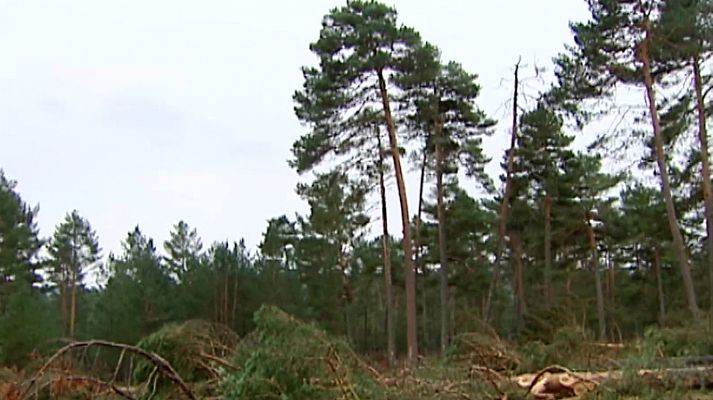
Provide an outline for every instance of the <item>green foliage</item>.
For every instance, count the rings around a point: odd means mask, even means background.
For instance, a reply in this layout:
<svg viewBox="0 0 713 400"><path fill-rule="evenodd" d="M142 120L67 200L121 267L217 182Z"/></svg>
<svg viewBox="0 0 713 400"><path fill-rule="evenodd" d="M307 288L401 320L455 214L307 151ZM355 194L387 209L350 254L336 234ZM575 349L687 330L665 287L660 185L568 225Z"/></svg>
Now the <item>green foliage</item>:
<svg viewBox="0 0 713 400"><path fill-rule="evenodd" d="M356 356L344 341L327 336L324 332L312 324L304 323L273 307L265 306L256 312L255 317L257 341L248 359L238 373L225 375L223 384L226 399L256 398L273 399L374 399L385 398L382 388L369 375Z"/></svg>
<svg viewBox="0 0 713 400"><path fill-rule="evenodd" d="M145 350L156 353L168 361L183 379L189 383L196 383L214 380L219 378L222 371L231 369L229 361L238 344L238 336L226 326L199 320L192 320L181 323L168 323L155 332L143 338L138 342L137 346ZM138 360L134 367L133 376L139 382L150 381L155 365L143 358ZM171 386L170 382L163 380L155 386L160 390Z"/></svg>

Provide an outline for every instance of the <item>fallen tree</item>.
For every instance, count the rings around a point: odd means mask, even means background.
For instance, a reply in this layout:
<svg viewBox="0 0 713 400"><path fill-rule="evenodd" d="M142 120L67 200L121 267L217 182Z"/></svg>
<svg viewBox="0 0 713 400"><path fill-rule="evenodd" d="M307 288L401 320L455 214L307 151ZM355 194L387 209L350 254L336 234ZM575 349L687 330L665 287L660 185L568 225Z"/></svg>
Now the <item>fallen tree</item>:
<svg viewBox="0 0 713 400"><path fill-rule="evenodd" d="M632 379L637 383L645 384L663 391L678 388L693 390L713 387L713 368L708 366L676 368L648 369L641 369L629 371L621 370L590 372L575 372L561 366L553 365L535 373L524 374L513 377L509 381L526 390L527 394L537 399L552 399L575 398L597 389L606 382L619 381L626 379Z"/></svg>

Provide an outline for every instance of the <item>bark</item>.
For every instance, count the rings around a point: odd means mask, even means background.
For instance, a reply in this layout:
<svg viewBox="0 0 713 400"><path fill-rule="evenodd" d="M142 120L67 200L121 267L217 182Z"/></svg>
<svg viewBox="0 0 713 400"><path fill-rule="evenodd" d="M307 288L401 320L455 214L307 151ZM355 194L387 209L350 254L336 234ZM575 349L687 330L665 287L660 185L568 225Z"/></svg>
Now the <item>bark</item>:
<svg viewBox="0 0 713 400"><path fill-rule="evenodd" d="M446 248L446 220L444 200L443 173L444 175L444 157L442 145L443 135L441 123L437 120L435 131L436 180L437 182L437 205L438 233L440 272L441 329L441 350L444 355L449 342L448 337L449 314L448 305L448 262Z"/></svg>
<svg viewBox="0 0 713 400"><path fill-rule="evenodd" d="M391 113L390 102L383 70L377 71L380 94L384 110L385 124L388 132L390 148L393 160L394 170L399 198L402 222L404 259L404 272L406 292L407 346L407 358L410 363L415 364L418 356L416 302L415 276L411 235L411 231L405 182L401 164L399 148L394 121Z"/></svg>
<svg viewBox="0 0 713 400"><path fill-rule="evenodd" d="M422 162L420 170L420 176L418 204L416 227L416 233L414 247L416 249L415 260L415 267L417 270L421 269L421 228L423 204L423 195L424 189L426 168L428 159L428 154L427 149L424 145ZM429 342L429 338L427 316L427 302L425 286L425 282L421 278L422 289L421 287L422 295L422 324L423 340L426 344ZM425 277L424 271L421 271L424 276Z"/></svg>
<svg viewBox="0 0 713 400"><path fill-rule="evenodd" d="M650 21L647 17L643 23L646 36L640 47L639 55L642 67L643 82L645 86L654 139L655 156L659 171L661 190L666 206L668 222L672 236L674 250L676 254L681 272L689 309L695 321L700 320L700 312L697 302L687 251L680 228L671 190L660 122L657 106L653 79L651 71L651 61L649 53L649 47L652 40L652 27ZM641 1L639 1L640 9L645 11Z"/></svg>
<svg viewBox="0 0 713 400"><path fill-rule="evenodd" d="M524 317L527 312L524 284L524 277L523 250L519 232L511 232L510 235L513 254L515 271L514 270L516 308L516 312L518 320L518 325L521 329L524 322Z"/></svg>
<svg viewBox="0 0 713 400"><path fill-rule="evenodd" d="M594 390L605 381L631 379L630 371L636 375L638 384L659 388L660 390L676 388L699 389L710 387L713 382L713 371L709 366L695 367L648 369L643 369L632 371L613 370L609 371L583 372L575 372L563 367L554 365L546 368L537 373L524 374L510 378L510 382L526 390L528 395L537 399L570 398L584 398L584 394Z"/></svg>
<svg viewBox="0 0 713 400"><path fill-rule="evenodd" d="M68 310L68 277L63 277L60 283L60 302L62 325L62 335L69 335L68 323L69 319Z"/></svg>
<svg viewBox="0 0 713 400"><path fill-rule="evenodd" d="M74 338L75 334L76 308L77 286L78 272L77 253L75 240L78 236L76 229L76 224L73 224L73 233L71 255L71 261L69 274L70 278L70 301L69 305L70 309L69 314L69 329L68 334L69 338Z"/></svg>
<svg viewBox="0 0 713 400"><path fill-rule="evenodd" d="M545 259L544 270L544 297L546 310L550 308L552 304L552 280L551 276L552 266L552 255L551 246L552 242L551 223L551 215L552 199L548 194L544 201L544 216L545 220L544 233L544 255Z"/></svg>
<svg viewBox="0 0 713 400"><path fill-rule="evenodd" d="M713 324L713 191L711 184L710 169L706 120L706 115L699 58L696 56L693 60L694 81L696 97L696 105L698 121L698 130L702 168L702 177L703 181L702 186L704 202L704 212L706 224L706 248L709 277L710 313L711 317L710 320Z"/></svg>
<svg viewBox="0 0 713 400"><path fill-rule="evenodd" d="M590 267L593 271L595 279L595 283L597 303L598 331L599 340L602 341L606 340L606 313L604 301L604 297L601 279L601 275L596 240L593 228L589 219L589 215L587 215L586 224L590 250Z"/></svg>
<svg viewBox="0 0 713 400"><path fill-rule="evenodd" d="M380 133L377 127L377 140L379 155L378 160L379 186L381 206L382 228L382 244L383 254L386 306L386 324L387 346L387 352L389 367L393 367L395 360L395 342L393 310L392 275L390 255L390 240L388 224L385 178L384 156Z"/></svg>
<svg viewBox="0 0 713 400"><path fill-rule="evenodd" d="M507 163L505 186L499 214L498 238L493 272L486 299L483 312L483 317L486 322L489 322L492 316L492 304L494 295L498 288L501 274L500 265L503 250L506 231L509 206L509 199L511 195L512 187L512 177L514 161L514 155L517 139L518 96L519 82L519 68L520 60L515 64L512 118L511 140Z"/></svg>
<svg viewBox="0 0 713 400"><path fill-rule="evenodd" d="M607 274L608 304L613 307L615 302L616 271L615 267L614 262L610 253L607 253Z"/></svg>
<svg viewBox="0 0 713 400"><path fill-rule="evenodd" d="M657 282L657 289L659 308L659 314L658 318L660 326L663 326L665 322L666 310L663 283L661 267L661 256L659 248L655 246L654 251L654 266Z"/></svg>

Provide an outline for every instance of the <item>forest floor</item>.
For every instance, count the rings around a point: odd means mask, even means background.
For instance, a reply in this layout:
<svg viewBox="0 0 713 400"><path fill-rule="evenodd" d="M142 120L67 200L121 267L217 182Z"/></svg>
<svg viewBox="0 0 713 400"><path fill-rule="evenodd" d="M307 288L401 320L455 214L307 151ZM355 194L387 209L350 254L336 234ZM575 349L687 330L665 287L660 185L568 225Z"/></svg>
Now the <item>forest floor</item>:
<svg viewBox="0 0 713 400"><path fill-rule="evenodd" d="M24 369L0 369L0 399L216 399L443 399L447 400L584 399L713 399L713 357L707 355L713 341L706 332L690 328L649 331L642 339L625 343L599 343L591 340L577 328L560 328L550 342L530 341L519 344L508 342L491 333L474 332L457 336L446 354L424 358L414 367L399 365L387 369L383 359L356 354L346 341L328 335L313 325L301 322L275 308L265 307L256 313L257 330L242 339L225 327L201 321L168 325L133 346L102 341L72 342L35 356Z"/></svg>

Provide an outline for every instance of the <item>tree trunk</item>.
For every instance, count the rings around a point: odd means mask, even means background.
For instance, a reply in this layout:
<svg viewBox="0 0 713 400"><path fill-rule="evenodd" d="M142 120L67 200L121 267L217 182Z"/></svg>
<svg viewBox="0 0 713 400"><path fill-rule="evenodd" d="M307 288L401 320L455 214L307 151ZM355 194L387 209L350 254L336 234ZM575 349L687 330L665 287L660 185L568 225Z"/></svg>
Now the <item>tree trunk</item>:
<svg viewBox="0 0 713 400"><path fill-rule="evenodd" d="M77 286L76 281L74 281L71 288L70 311L69 338L74 339L75 335L76 320L77 300Z"/></svg>
<svg viewBox="0 0 713 400"><path fill-rule="evenodd" d="M616 295L616 269L614 263L612 259L611 252L607 252L607 276L608 302L611 307L614 307Z"/></svg>
<svg viewBox="0 0 713 400"><path fill-rule="evenodd" d="M516 307L517 322L518 328L522 328L524 323L524 317L527 311L524 284L524 275L523 254L522 244L519 232L511 232L510 235L513 254L514 259L513 259L515 271L514 272Z"/></svg>
<svg viewBox="0 0 713 400"><path fill-rule="evenodd" d="M236 320L238 304L238 298L239 280L238 271L236 270L234 274L233 295L233 301L231 314L233 322L233 326L230 327L236 330Z"/></svg>
<svg viewBox="0 0 713 400"><path fill-rule="evenodd" d="M403 235L404 265L404 270L406 298L407 336L407 356L410 363L415 364L418 356L416 304L415 275L413 261L410 219L405 182L400 159L400 154L394 121L391 113L390 102L386 86L386 81L382 71L378 70L378 76L379 86L384 112L385 124L388 132L390 148L393 158L394 170L400 203Z"/></svg>
<svg viewBox="0 0 713 400"><path fill-rule="evenodd" d="M664 147L656 101L653 78L651 74L651 62L649 54L649 47L652 39L651 22L647 19L643 22L646 36L640 47L640 59L642 63L642 72L648 103L654 138L655 154L659 172L662 196L664 197L667 213L668 222L672 236L674 249L678 259L679 266L682 276L689 309L695 321L700 320L700 312L697 302L687 251L680 228L671 190Z"/></svg>
<svg viewBox="0 0 713 400"><path fill-rule="evenodd" d="M545 307L549 310L552 304L552 280L551 276L552 266L552 259L551 244L552 240L551 227L551 216L552 198L547 194L544 201L544 217L545 221L544 228L544 255L545 259L544 270L544 293Z"/></svg>
<svg viewBox="0 0 713 400"><path fill-rule="evenodd" d="M63 272L64 277L62 282L60 282L60 302L62 325L62 334L68 337L69 333L69 305L69 274Z"/></svg>
<svg viewBox="0 0 713 400"><path fill-rule="evenodd" d="M700 59L696 56L693 60L694 81L696 97L696 105L698 117L698 129L700 148L700 152L702 167L702 177L703 181L702 185L707 238L706 239L706 247L709 277L710 313L709 319L713 325L713 191L711 184L708 144L706 121L706 115L702 85L703 86L700 68Z"/></svg>
<svg viewBox="0 0 713 400"><path fill-rule="evenodd" d="M519 68L520 60L515 64L512 118L511 140L507 163L505 186L499 214L498 238L493 272L486 299L483 312L483 317L486 322L489 322L492 316L492 303L499 284L501 272L500 265L506 231L509 206L509 199L512 189L512 177L514 161L514 156L517 139L518 96L519 82Z"/></svg>
<svg viewBox="0 0 713 400"><path fill-rule="evenodd" d="M379 185L381 206L382 228L382 241L384 272L384 276L386 311L387 354L389 367L393 367L395 360L395 340L394 329L393 306L392 279L392 275L390 255L390 238L388 226L388 222L386 196L384 156L381 139L381 133L377 127L377 140L379 155L378 159Z"/></svg>
<svg viewBox="0 0 713 400"><path fill-rule="evenodd" d="M441 328L441 353L445 354L448 344L449 309L448 304L448 263L446 247L446 220L444 200L443 174L444 172L444 157L442 145L442 129L440 121L437 121L435 131L436 183L437 181L437 207L440 274Z"/></svg>
<svg viewBox="0 0 713 400"><path fill-rule="evenodd" d="M420 171L419 189L415 239L414 246L416 252L415 255L415 267L416 271L420 270L423 276L420 280L421 284L422 300L422 315L421 319L422 329L422 339L427 347L429 342L429 337L427 315L427 304L425 281L424 282L425 272L422 267L421 240L421 232L423 201L423 195L424 189L426 168L428 160L427 146L424 146L423 155Z"/></svg>
<svg viewBox="0 0 713 400"><path fill-rule="evenodd" d="M663 327L665 323L665 317L666 313L664 292L662 275L661 266L661 256L659 248L655 246L654 251L654 267L656 276L657 284L657 289L659 308L659 316L658 318L660 327Z"/></svg>
<svg viewBox="0 0 713 400"><path fill-rule="evenodd" d="M604 301L604 297L601 279L599 261L596 240L593 228L589 219L589 215L587 214L586 219L587 231L591 256L590 267L593 271L595 279L596 296L597 300L598 333L599 339L601 341L606 341L606 313Z"/></svg>
<svg viewBox="0 0 713 400"><path fill-rule="evenodd" d="M70 277L70 301L69 305L70 309L69 314L69 329L68 334L70 339L74 339L75 333L76 309L77 286L78 274L77 250L76 246L77 246L76 242L78 235L76 231L76 224L73 222L73 234L71 254Z"/></svg>

